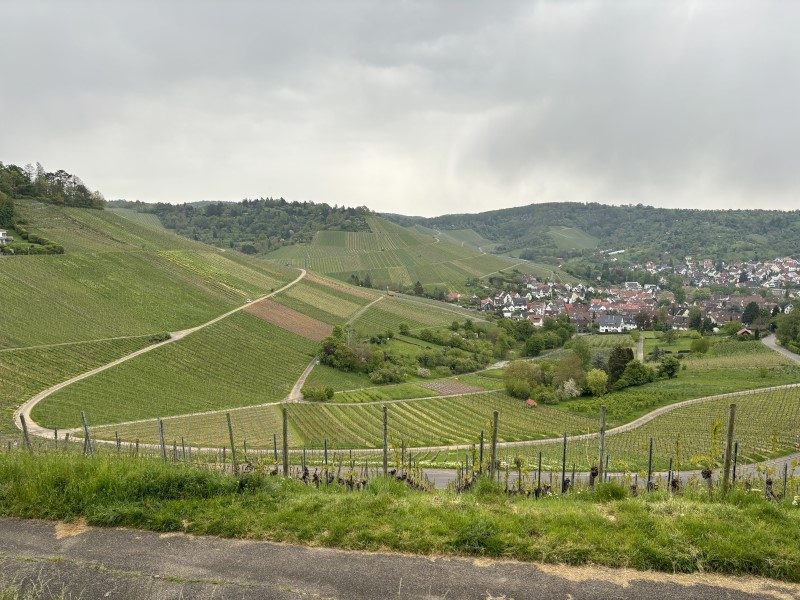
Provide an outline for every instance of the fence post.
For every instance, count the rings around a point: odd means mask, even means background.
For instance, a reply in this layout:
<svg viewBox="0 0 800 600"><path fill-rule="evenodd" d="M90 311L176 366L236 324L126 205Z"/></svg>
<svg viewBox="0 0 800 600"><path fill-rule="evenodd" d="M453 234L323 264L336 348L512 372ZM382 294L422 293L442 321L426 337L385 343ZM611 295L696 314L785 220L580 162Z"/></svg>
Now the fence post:
<svg viewBox="0 0 800 600"><path fill-rule="evenodd" d="M274 432L273 435L273 447L274 461L277 465L278 459L277 440L277 436Z"/></svg>
<svg viewBox="0 0 800 600"><path fill-rule="evenodd" d="M117 454L121 452L121 441L119 436L118 431L115 431L115 438Z"/></svg>
<svg viewBox="0 0 800 600"><path fill-rule="evenodd" d="M26 447L29 451L32 451L32 448L29 436L26 420L24 415L20 413L20 420L22 428L23 436L23 440Z"/></svg>
<svg viewBox="0 0 800 600"><path fill-rule="evenodd" d="M537 480L537 490L536 497L539 497L541 494L541 490L542 468L542 453L543 452L539 451L538 456Z"/></svg>
<svg viewBox="0 0 800 600"><path fill-rule="evenodd" d="M384 404L382 408L383 418L383 476L386 477L388 476L388 407Z"/></svg>
<svg viewBox="0 0 800 600"><path fill-rule="evenodd" d="M231 447L231 453L233 470L234 474L238 474L238 464L234 439L232 424L230 413L226 413L226 417L230 443Z"/></svg>
<svg viewBox="0 0 800 600"><path fill-rule="evenodd" d="M88 423L84 411L80 411L82 426L84 433L84 454L92 454L93 451L89 432Z"/></svg>
<svg viewBox="0 0 800 600"><path fill-rule="evenodd" d="M601 405L600 410L600 420L599 443L598 477L599 481L603 482L603 465L605 450L605 439L606 417L606 405Z"/></svg>
<svg viewBox="0 0 800 600"><path fill-rule="evenodd" d="M566 477L566 468L567 446L567 432L565 432L563 436L562 464L561 483L561 491L562 495L565 491Z"/></svg>
<svg viewBox="0 0 800 600"><path fill-rule="evenodd" d="M328 441L326 437L324 440L323 457L324 470L325 470L326 483L327 485L328 465Z"/></svg>
<svg viewBox="0 0 800 600"><path fill-rule="evenodd" d="M738 440L734 444L733 466L732 471L732 480L734 484L737 479L737 472L738 450Z"/></svg>
<svg viewBox="0 0 800 600"><path fill-rule="evenodd" d="M478 469L479 474L483 474L484 453L484 449L485 437L484 430L481 430L480 435L479 458L479 471Z"/></svg>
<svg viewBox="0 0 800 600"><path fill-rule="evenodd" d="M157 424L159 432L160 450L161 450L162 458L165 463L167 460L167 456L165 442L163 420L159 417L157 420Z"/></svg>
<svg viewBox="0 0 800 600"><path fill-rule="evenodd" d="M730 411L727 431L725 453L724 457L723 478L722 489L723 493L727 492L729 487L729 481L732 456L735 417L736 411L736 404L732 403L730 406Z"/></svg>
<svg viewBox="0 0 800 600"><path fill-rule="evenodd" d="M788 475L788 462L785 462L784 465L783 479L782 494L782 500L786 500L787 485Z"/></svg>
<svg viewBox="0 0 800 600"><path fill-rule="evenodd" d="M653 439L651 436L649 439L648 462L648 470L646 486L646 491L651 491L652 487L653 456Z"/></svg>
<svg viewBox="0 0 800 600"><path fill-rule="evenodd" d="M490 477L493 481L497 466L497 444L498 434L499 412L495 410L493 411L492 434L491 446L490 463Z"/></svg>
<svg viewBox="0 0 800 600"><path fill-rule="evenodd" d="M281 407L282 413L282 436L283 450L282 455L283 465L283 475L288 478L289 472L288 440L288 413L286 408L283 404Z"/></svg>

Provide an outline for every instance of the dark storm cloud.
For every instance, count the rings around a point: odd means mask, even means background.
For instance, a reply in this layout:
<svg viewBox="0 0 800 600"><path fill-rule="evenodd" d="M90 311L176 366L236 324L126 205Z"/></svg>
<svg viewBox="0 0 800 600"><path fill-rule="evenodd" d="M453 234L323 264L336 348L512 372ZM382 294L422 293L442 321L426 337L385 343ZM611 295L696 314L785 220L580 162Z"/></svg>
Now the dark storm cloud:
<svg viewBox="0 0 800 600"><path fill-rule="evenodd" d="M422 214L484 209L547 200L638 202L670 206L795 208L800 187L796 142L800 135L800 43L793 29L800 12L798 3L738 2L379 3L0 2L0 49L2 53L0 161L35 161L72 170L108 196L173 201L268 195L370 206L377 209Z"/></svg>

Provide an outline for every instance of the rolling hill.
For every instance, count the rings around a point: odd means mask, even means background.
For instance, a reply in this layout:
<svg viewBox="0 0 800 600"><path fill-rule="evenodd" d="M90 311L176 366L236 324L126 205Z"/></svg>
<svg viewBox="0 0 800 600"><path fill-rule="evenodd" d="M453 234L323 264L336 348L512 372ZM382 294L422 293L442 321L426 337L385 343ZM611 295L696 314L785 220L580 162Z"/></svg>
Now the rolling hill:
<svg viewBox="0 0 800 600"><path fill-rule="evenodd" d="M510 252L534 260L592 254L597 250L625 250L625 258L637 260L658 260L666 257L681 260L686 256L728 260L800 255L800 211L667 209L644 206L613 206L594 203L562 202L537 204L472 214L453 214L430 218L384 215L394 222L406 226L419 226L442 231L445 235L470 236L490 241L497 252Z"/></svg>

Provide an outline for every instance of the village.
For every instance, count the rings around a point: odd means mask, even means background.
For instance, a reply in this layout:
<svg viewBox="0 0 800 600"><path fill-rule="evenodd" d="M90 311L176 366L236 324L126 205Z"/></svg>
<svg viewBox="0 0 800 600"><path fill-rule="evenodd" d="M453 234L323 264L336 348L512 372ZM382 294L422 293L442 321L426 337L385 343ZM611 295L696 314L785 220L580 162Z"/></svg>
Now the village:
<svg viewBox="0 0 800 600"><path fill-rule="evenodd" d="M536 327L543 326L545 318L566 314L579 331L591 331L601 333L618 333L640 329L685 329L694 328L714 329L731 322L741 322L752 327L766 329L770 318L781 312L791 312L800 284L800 262L789 257L760 262L716 263L710 260L695 261L689 257L681 266L660 265L650 262L632 267L630 271L646 271L653 275L661 275L657 284L642 284L636 281L629 281L617 286L560 283L543 281L531 275L522 276L519 289L498 291L484 298L472 297L469 303L483 311L514 319L527 319ZM679 275L684 281L685 300L678 301L674 292L663 288L667 282L666 275Z"/></svg>

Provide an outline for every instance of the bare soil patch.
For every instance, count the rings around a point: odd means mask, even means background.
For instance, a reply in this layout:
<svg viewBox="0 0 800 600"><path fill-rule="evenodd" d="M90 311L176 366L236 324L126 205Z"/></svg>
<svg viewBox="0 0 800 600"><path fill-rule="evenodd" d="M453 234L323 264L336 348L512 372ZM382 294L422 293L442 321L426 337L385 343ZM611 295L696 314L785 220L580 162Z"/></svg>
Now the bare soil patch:
<svg viewBox="0 0 800 600"><path fill-rule="evenodd" d="M446 379L444 380L428 382L421 385L429 390L430 389L442 395L456 395L469 394L479 392L485 392L486 390L482 388L460 382L453 379Z"/></svg>
<svg viewBox="0 0 800 600"><path fill-rule="evenodd" d="M280 304L268 298L253 304L243 310L281 328L311 340L320 341L332 333L332 326Z"/></svg>

